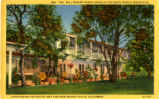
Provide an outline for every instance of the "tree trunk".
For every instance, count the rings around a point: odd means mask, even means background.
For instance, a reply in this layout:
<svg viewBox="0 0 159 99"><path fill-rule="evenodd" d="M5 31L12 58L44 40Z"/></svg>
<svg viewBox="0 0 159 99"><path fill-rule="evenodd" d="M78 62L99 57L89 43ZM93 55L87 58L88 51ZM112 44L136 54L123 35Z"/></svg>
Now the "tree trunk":
<svg viewBox="0 0 159 99"><path fill-rule="evenodd" d="M103 54L105 59L107 71L109 76L109 79L111 79L110 68L109 64L108 63L107 56L105 55L107 55L105 50L105 46L104 48L104 50Z"/></svg>
<svg viewBox="0 0 159 99"><path fill-rule="evenodd" d="M21 76L21 86L24 87L25 86L25 82L24 69L24 52L25 51L21 50L20 57L20 62L19 63Z"/></svg>
<svg viewBox="0 0 159 99"><path fill-rule="evenodd" d="M149 79L151 76L151 72L149 64L146 64L146 65L147 70L148 74Z"/></svg>
<svg viewBox="0 0 159 99"><path fill-rule="evenodd" d="M117 80L117 65L115 63L112 69L111 82L116 82Z"/></svg>
<svg viewBox="0 0 159 99"><path fill-rule="evenodd" d="M51 62L51 56L49 54L49 61L48 72L47 76L49 77L50 76L50 72Z"/></svg>
<svg viewBox="0 0 159 99"><path fill-rule="evenodd" d="M118 60L118 48L119 42L120 32L116 32L114 45L113 49L112 62L111 60L112 67L112 71L111 82L116 82L117 80L117 68L118 64L117 66Z"/></svg>
<svg viewBox="0 0 159 99"><path fill-rule="evenodd" d="M53 71L53 75L56 75L57 77L57 73L58 61L58 57L54 57L54 62Z"/></svg>

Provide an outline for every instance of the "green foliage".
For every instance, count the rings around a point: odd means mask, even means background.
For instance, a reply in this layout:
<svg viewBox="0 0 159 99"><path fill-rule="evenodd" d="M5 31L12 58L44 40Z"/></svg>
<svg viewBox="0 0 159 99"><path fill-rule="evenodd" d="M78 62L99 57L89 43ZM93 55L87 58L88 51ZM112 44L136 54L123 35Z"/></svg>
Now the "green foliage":
<svg viewBox="0 0 159 99"><path fill-rule="evenodd" d="M147 71L143 70L144 71L136 72L136 77L139 78L143 78L147 77Z"/></svg>
<svg viewBox="0 0 159 99"><path fill-rule="evenodd" d="M29 49L33 51L34 51L34 55L38 57L40 57L42 56L46 58L49 58L49 61L54 60L54 64L53 66L57 67L58 59L65 59L68 55L61 53L61 52L65 51L67 43L66 36L62 33L64 32L63 30L61 17L56 11L56 7L53 5L36 5L31 9L35 12L31 13L29 20L29 23L32 28L27 28L28 32L27 31L28 36L32 39L29 42L28 50ZM61 47L57 47L57 42L60 41L62 42ZM53 65L49 64L49 68Z"/></svg>
<svg viewBox="0 0 159 99"><path fill-rule="evenodd" d="M110 56L109 58L111 62L111 66L107 66L111 69L109 70L110 72L114 71L110 68L115 66L117 66L113 64L120 64L120 57L117 48L121 46L125 48L128 43L128 42L135 38L137 33L143 28L145 29L147 33L152 34L153 34L153 14L154 14L153 10L153 6L149 5L137 5L133 6L127 5L83 5L81 9L81 11L76 12L76 15L72 24L72 32L84 38L88 38L96 40L100 41L107 44L112 45L113 49L113 53L109 55L109 51L102 55L106 54ZM143 59L137 60L140 61L144 61ZM109 60L105 59L106 63L107 62ZM118 76L110 76L112 77L116 77ZM112 75L116 74L112 73Z"/></svg>
<svg viewBox="0 0 159 99"><path fill-rule="evenodd" d="M38 67L37 62L37 58L33 58L32 61L32 68L34 69Z"/></svg>
<svg viewBox="0 0 159 99"><path fill-rule="evenodd" d="M36 85L39 85L40 83L40 79L38 71L37 73L36 71L33 75L32 80Z"/></svg>
<svg viewBox="0 0 159 99"><path fill-rule="evenodd" d="M86 66L86 70L88 73L88 77L89 79L94 77L96 79L98 75L99 74L96 74L95 70L92 69L89 65L89 63L87 67Z"/></svg>
<svg viewBox="0 0 159 99"><path fill-rule="evenodd" d="M104 81L104 77L102 76L100 76L101 80Z"/></svg>
<svg viewBox="0 0 159 99"><path fill-rule="evenodd" d="M96 74L95 70L93 73L95 80L97 79L98 75L99 74Z"/></svg>
<svg viewBox="0 0 159 99"><path fill-rule="evenodd" d="M84 76L83 81L86 82L87 80L86 76L85 78Z"/></svg>
<svg viewBox="0 0 159 99"><path fill-rule="evenodd" d="M70 84L71 83L73 82L73 78L71 76L69 79Z"/></svg>
<svg viewBox="0 0 159 99"><path fill-rule="evenodd" d="M89 80L91 78L94 78L92 77L92 73L93 69L89 66L89 63L87 67L86 66L86 71L88 72L88 76Z"/></svg>
<svg viewBox="0 0 159 99"><path fill-rule="evenodd" d="M145 68L143 69L147 71L147 66L145 65L149 65L149 68L151 72L153 72L154 66L154 52L153 54L154 50L153 52L154 47L153 38L153 34L150 34L152 35L147 38L147 39L140 41L139 49L134 48L133 46L129 46L129 50L131 51L130 56L131 59L129 60L128 61L126 65L127 69L130 69L134 71L141 71L140 67L141 68ZM132 42L128 45L132 45L133 41L130 41ZM134 41L136 42L135 39Z"/></svg>
<svg viewBox="0 0 159 99"><path fill-rule="evenodd" d="M79 75L79 80L82 80L82 75Z"/></svg>
<svg viewBox="0 0 159 99"><path fill-rule="evenodd" d="M61 81L59 77L57 79L57 84L60 84Z"/></svg>
<svg viewBox="0 0 159 99"><path fill-rule="evenodd" d="M16 85L17 85L17 84L20 79L20 75L17 74L17 68L16 66L13 70L12 75L12 83Z"/></svg>

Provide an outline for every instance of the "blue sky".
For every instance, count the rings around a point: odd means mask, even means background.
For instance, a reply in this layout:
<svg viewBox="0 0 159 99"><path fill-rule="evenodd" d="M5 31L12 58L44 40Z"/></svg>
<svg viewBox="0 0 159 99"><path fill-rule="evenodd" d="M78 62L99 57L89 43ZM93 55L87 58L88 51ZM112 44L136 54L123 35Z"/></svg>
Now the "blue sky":
<svg viewBox="0 0 159 99"><path fill-rule="evenodd" d="M72 32L71 31L71 26L70 26L73 20L71 19L75 16L75 12L78 11L80 11L81 7L80 5L57 5L57 9L56 7L58 13L62 16L63 23L64 29L65 27L66 33Z"/></svg>

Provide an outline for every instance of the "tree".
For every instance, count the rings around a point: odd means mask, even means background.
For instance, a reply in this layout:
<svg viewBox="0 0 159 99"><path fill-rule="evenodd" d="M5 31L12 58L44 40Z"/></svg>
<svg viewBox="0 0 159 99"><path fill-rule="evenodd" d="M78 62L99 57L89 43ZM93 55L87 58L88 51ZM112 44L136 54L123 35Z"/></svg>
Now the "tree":
<svg viewBox="0 0 159 99"><path fill-rule="evenodd" d="M149 79L151 76L151 71L152 73L154 66L153 68L154 62L154 56L153 54L154 50L153 52L154 44L153 39L154 41L153 27L149 26L153 24L149 24L148 28L146 25L145 27L145 29L143 29L140 29L140 36L139 33L136 33L136 38L128 42L128 48L131 52L130 55L131 59L129 60L128 60L127 64L127 68L132 68L134 72L135 71L140 71L140 69L141 67L145 69L147 71ZM146 30L144 30L147 29L151 30L148 32L150 33L146 33ZM145 33L142 33L143 32Z"/></svg>
<svg viewBox="0 0 159 99"><path fill-rule="evenodd" d="M132 67L134 71L140 71L140 67L142 67L147 71L148 75L148 77L151 77L151 71L152 73L154 66L153 68L154 58L153 52L154 44L153 46L154 34L154 11L153 6L137 6L139 7L133 10L139 11L137 12L141 14L135 15L133 15L138 17L134 17L135 20L139 20L136 23L137 26L133 25L131 25L131 29L130 30L134 32L130 34L134 37L127 43L127 46L131 53L130 54L131 59L127 61L127 68L128 68ZM137 31L134 31L135 30Z"/></svg>
<svg viewBox="0 0 159 99"><path fill-rule="evenodd" d="M21 44L26 44L29 38L26 35L26 28L27 24L24 24L24 20L23 19L28 16L28 13L30 13L30 9L29 9L30 7L26 5L7 5L7 39L8 41L12 41L17 43L17 45L23 43ZM23 48L20 52L20 64L19 62L21 76L22 86L25 86L25 78L23 70L24 66L24 50Z"/></svg>
<svg viewBox="0 0 159 99"><path fill-rule="evenodd" d="M57 70L58 60L59 58L63 58L67 56L66 54L60 54L61 52L65 50L67 43L67 39L66 41L65 36L63 33L62 23L61 18L56 11L55 6L49 5L37 5L33 7L34 14L33 12L29 20L30 26L33 28L28 28L30 32L28 33L30 38L31 38L30 43L30 48L34 51L34 55L35 55L38 57L44 57L49 59L48 74L49 77L49 74L51 67L53 67L53 75L57 75ZM56 42L60 41L62 42L62 46L61 47L57 47ZM54 65L52 66L51 65L51 61L53 60Z"/></svg>
<svg viewBox="0 0 159 99"><path fill-rule="evenodd" d="M148 6L129 6L119 5L121 6L110 5L104 6L106 5L93 5L95 6L85 5L87 6L82 6L82 7L81 11L76 13L76 17L74 17L74 22L72 23L72 27L73 31L75 34L83 37L92 39L96 40L101 41L104 46L104 51L102 52L105 59L106 65L107 63L107 68L109 75L109 77L112 82L116 82L117 80L117 70L118 64L120 60L121 54L123 50L121 50L120 51L119 46L124 45L126 45L126 42L133 38L134 38L134 32L138 31L134 28L139 28L139 26L137 24L142 21L137 20L141 18L140 15L141 15L138 11L139 9L143 11ZM109 65L108 59L108 57L111 62L111 65ZM148 11L146 12L142 12L146 14L149 13ZM106 44L108 44L111 46L106 46Z"/></svg>

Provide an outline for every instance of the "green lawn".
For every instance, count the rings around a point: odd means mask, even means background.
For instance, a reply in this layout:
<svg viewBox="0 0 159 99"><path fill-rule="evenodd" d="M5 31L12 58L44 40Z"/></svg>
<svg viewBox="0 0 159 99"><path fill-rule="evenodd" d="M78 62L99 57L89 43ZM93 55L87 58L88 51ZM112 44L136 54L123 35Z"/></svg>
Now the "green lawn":
<svg viewBox="0 0 159 99"><path fill-rule="evenodd" d="M143 78L141 79L137 79L133 80L133 79L122 80L118 80L118 82L116 83L110 83L109 81L89 82L78 83L66 84L54 85L42 86L28 87L20 88L22 87L11 88L7 88L7 94L153 94L153 78Z"/></svg>

